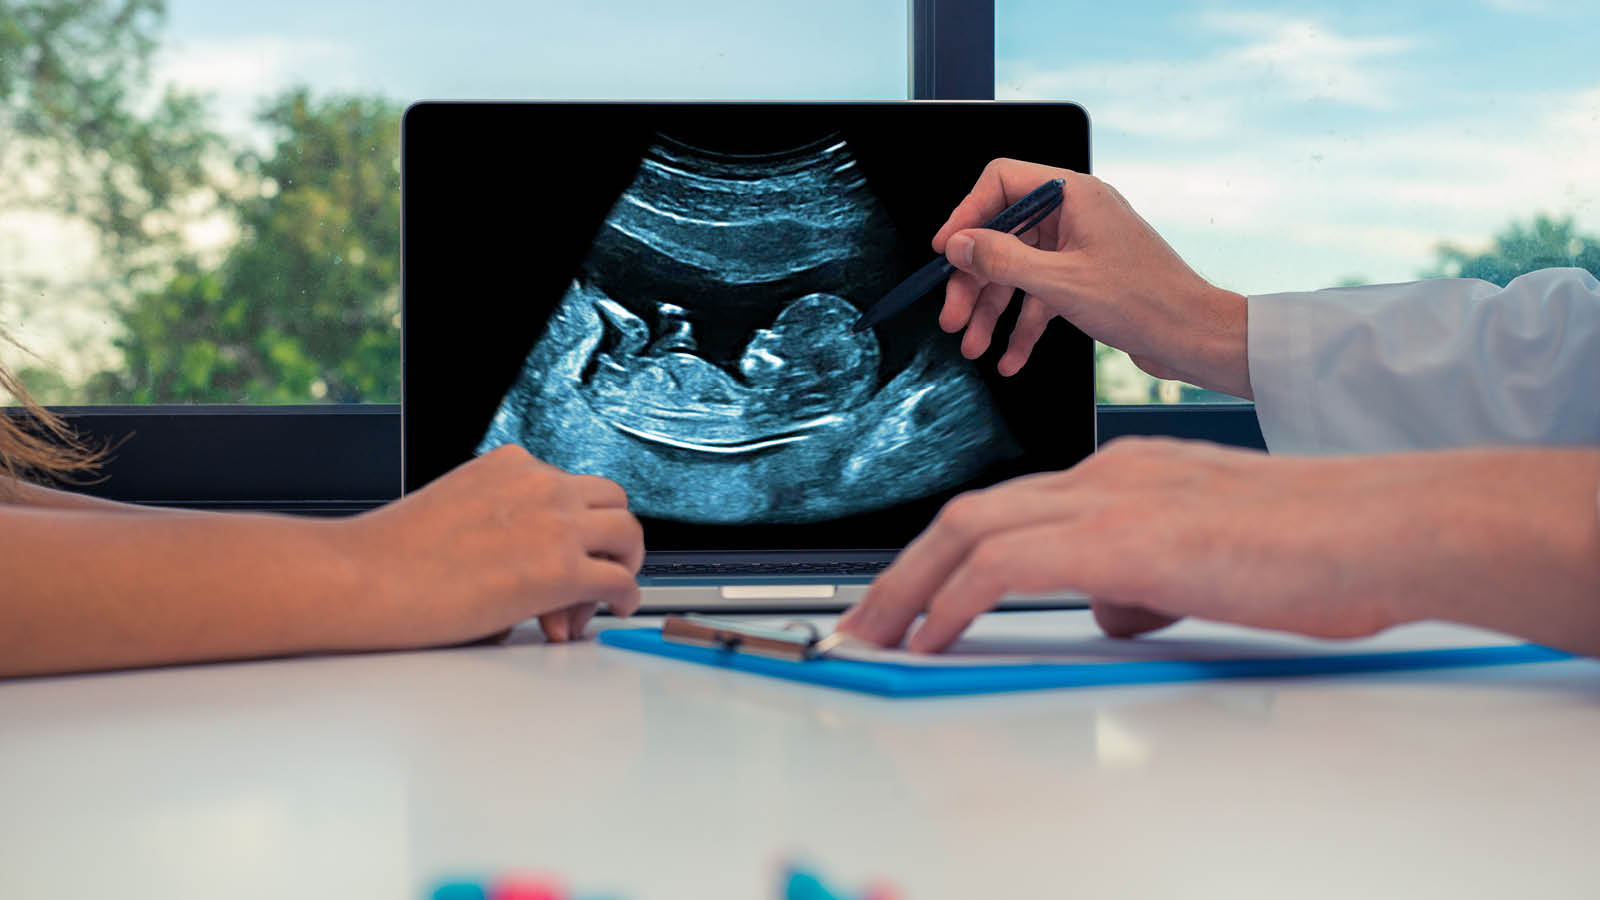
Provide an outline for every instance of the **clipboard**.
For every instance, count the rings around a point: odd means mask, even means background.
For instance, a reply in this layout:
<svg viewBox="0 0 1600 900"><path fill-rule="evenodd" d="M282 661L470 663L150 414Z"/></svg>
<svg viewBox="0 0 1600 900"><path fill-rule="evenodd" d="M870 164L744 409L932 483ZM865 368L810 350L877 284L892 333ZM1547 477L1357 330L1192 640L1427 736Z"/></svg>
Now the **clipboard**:
<svg viewBox="0 0 1600 900"><path fill-rule="evenodd" d="M852 649L835 641L830 644L813 625L809 630L789 623L753 623L697 616L673 616L660 628L612 628L599 633L597 640L607 646L710 666L889 697L933 697L1063 688L1200 681L1214 679L1308 676L1556 661L1573 658L1571 654L1539 645L1469 637L1482 632L1460 628L1463 638L1454 645L1434 641L1425 646L1388 649L1383 641L1355 642L1333 652L1294 652L1293 646L1310 642L1292 638L1283 652L1203 658L1138 658L1051 662L1041 657L988 662L978 658L928 657L920 664L895 651L882 651L851 659ZM1124 642L1127 647L1160 647L1159 642L1143 639Z"/></svg>

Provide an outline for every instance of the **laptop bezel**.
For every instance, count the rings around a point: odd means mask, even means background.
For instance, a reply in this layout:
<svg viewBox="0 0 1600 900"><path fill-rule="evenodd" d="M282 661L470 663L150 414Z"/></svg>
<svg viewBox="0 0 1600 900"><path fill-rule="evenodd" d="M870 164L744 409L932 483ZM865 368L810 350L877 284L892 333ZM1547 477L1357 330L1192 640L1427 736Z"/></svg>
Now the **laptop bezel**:
<svg viewBox="0 0 1600 900"><path fill-rule="evenodd" d="M668 108L678 106L712 106L773 108L831 106L893 109L907 107L962 107L980 103L987 106L1044 109L1081 117L1080 131L1084 138L1082 171L1088 173L1092 147L1088 116L1076 103L1052 101L845 101L821 104L808 101L682 101L569 100L483 101L467 100L425 100L410 105L402 119L400 320L401 326L401 456L402 495L416 490L443 472L429 472L425 480L417 481L408 449L412 444L411 429L418 420L410 411L408 383L413 374L408 310L413 300L408 289L408 258L413 249L405 184L413 176L407 150L415 136L417 112L440 106L507 107L522 109L550 106L583 106L617 110L631 107ZM724 548L647 550L646 565L652 567L679 564L713 563L732 566L778 563L857 563L867 565L887 563L900 551L900 547L874 547L728 549ZM1089 425L1085 445L1063 455L1082 460L1094 452L1098 443L1094 381L1094 345L1088 341L1082 364L1082 395L1063 404L1067 410L1080 409ZM796 576L785 580L816 581L814 576ZM752 580L786 576L770 576L751 573Z"/></svg>

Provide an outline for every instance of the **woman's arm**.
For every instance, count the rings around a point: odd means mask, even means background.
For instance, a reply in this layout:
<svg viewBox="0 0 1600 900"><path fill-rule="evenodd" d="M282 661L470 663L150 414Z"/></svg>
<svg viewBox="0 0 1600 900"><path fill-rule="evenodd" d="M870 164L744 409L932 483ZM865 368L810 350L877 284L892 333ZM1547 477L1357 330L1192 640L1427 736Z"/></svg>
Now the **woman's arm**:
<svg viewBox="0 0 1600 900"><path fill-rule="evenodd" d="M642 534L618 485L597 477L568 475L511 445L475 459L420 491L378 510L346 519L318 519L262 514L190 513L142 516L89 504L72 509L0 504L0 677L339 650L386 649L458 643L482 637L537 615L552 639L565 639L598 603L625 616L639 603L635 575L643 555Z"/></svg>
<svg viewBox="0 0 1600 900"><path fill-rule="evenodd" d="M344 550L336 522L282 516L206 514L138 517L90 508L0 507L0 566L5 578L3 625L0 629L0 675L30 674L357 648L363 646L362 623L370 619L370 593L364 590L360 564Z"/></svg>
<svg viewBox="0 0 1600 900"><path fill-rule="evenodd" d="M182 510L118 502L64 490L55 489L0 475L0 504L8 504L28 507L123 513L178 513Z"/></svg>

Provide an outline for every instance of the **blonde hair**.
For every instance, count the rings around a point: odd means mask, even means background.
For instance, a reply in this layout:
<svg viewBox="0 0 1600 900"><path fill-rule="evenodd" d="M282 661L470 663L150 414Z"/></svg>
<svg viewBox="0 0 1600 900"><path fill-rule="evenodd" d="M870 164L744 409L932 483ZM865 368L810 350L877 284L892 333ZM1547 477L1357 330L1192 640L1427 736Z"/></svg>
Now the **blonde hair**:
<svg viewBox="0 0 1600 900"><path fill-rule="evenodd" d="M104 460L105 450L88 447L71 428L57 416L37 403L18 379L4 366L0 364L0 390L10 394L20 409L0 410L0 473L11 478L28 481L84 483Z"/></svg>

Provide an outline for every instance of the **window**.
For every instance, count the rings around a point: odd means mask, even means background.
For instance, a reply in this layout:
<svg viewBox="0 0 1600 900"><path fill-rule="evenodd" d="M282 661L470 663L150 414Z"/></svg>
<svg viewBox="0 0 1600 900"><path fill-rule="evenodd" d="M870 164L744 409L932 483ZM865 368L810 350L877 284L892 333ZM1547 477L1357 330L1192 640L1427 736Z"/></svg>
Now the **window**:
<svg viewBox="0 0 1600 900"><path fill-rule="evenodd" d="M1088 110L1093 126L1095 173L1116 185L1195 268L1214 283L1248 294L1465 274L1503 282L1523 271L1550 265L1583 265L1600 274L1600 73L1594 63L1595 23L1566 4L1541 0L1478 0L1462 3L1261 3L1227 7L1195 2L1063 4L1049 0L996 0L996 97L1075 100ZM1192 387L1150 380L1122 354L1100 348L1101 400L1126 403L1220 399Z"/></svg>
<svg viewBox="0 0 1600 900"><path fill-rule="evenodd" d="M415 99L548 97L893 99L907 96L907 12L905 0L820 0L805 4L711 0L665 4L642 0L601 4L464 0L450 4L333 0L297 0L249 5L219 0L49 0L0 8L0 133L17 136L0 143L0 319L33 354L10 362L45 403L58 404L398 402L399 115Z"/></svg>

